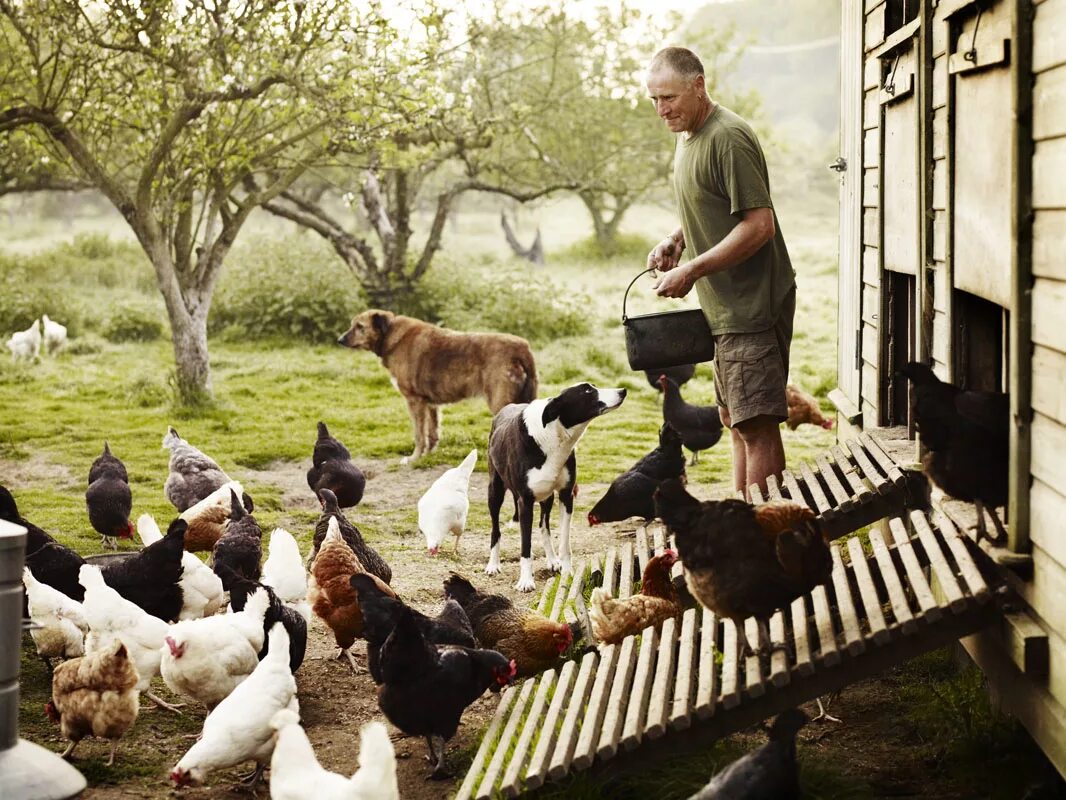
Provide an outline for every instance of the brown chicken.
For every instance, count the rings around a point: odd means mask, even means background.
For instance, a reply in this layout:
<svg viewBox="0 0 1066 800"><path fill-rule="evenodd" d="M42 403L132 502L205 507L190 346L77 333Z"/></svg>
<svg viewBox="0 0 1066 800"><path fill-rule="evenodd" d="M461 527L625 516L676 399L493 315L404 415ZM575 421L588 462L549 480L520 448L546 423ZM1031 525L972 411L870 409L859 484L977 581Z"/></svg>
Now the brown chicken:
<svg viewBox="0 0 1066 800"><path fill-rule="evenodd" d="M581 633L579 623L553 622L535 611L516 608L509 599L501 595L489 595L477 590L465 577L453 572L444 582L445 596L458 602L466 612L480 645L484 648L496 650L516 663L517 677L526 677L559 665L561 655L573 644L575 632Z"/></svg>
<svg viewBox="0 0 1066 800"><path fill-rule="evenodd" d="M63 736L71 741L62 756L67 759L81 739L90 735L110 740L110 755L106 765L113 764L118 741L137 719L139 708L138 671L128 655L125 645L117 637L109 648L59 664L53 675L52 698L44 707L50 719L60 725Z"/></svg>
<svg viewBox="0 0 1066 800"><path fill-rule="evenodd" d="M340 651L337 657L346 656L353 672L357 671L354 656L348 651L356 639L363 636L364 621L358 600L358 595L351 585L351 577L356 574L368 574L358 558L342 537L335 517L330 519L328 531L312 564L307 597L314 613L326 623L333 632ZM395 598L395 592L385 583L375 576L371 576L378 588L387 596Z"/></svg>
<svg viewBox="0 0 1066 800"><path fill-rule="evenodd" d="M650 560L644 570L640 594L622 599L614 599L609 591L600 587L593 590L590 600L589 614L593 635L600 642L606 644L621 642L628 635L638 633L648 626L658 626L668 618L680 616L683 609L678 593L671 579L670 571L677 559L676 551L668 549Z"/></svg>
<svg viewBox="0 0 1066 800"><path fill-rule="evenodd" d="M793 384L787 384L786 389L786 398L788 411L787 425L791 431L803 424L817 425L827 430L832 429L833 421L824 416L816 399Z"/></svg>
<svg viewBox="0 0 1066 800"><path fill-rule="evenodd" d="M252 513L254 506L251 499L243 490L239 482L231 481L181 513L180 518L186 520L188 527L185 537L185 550L192 552L210 552L222 534L225 523L229 520L231 513L231 490L235 491L242 499L242 505L248 513Z"/></svg>
<svg viewBox="0 0 1066 800"><path fill-rule="evenodd" d="M832 570L832 559L819 520L806 508L797 504L774 503L762 512L751 504L735 499L701 502L687 493L678 480L663 482L656 494L656 505L660 517L675 536L689 590L705 606L719 615L733 620L745 653L753 651L744 632L744 620L751 615L759 622L760 645L769 641L766 627L769 617L829 578Z"/></svg>

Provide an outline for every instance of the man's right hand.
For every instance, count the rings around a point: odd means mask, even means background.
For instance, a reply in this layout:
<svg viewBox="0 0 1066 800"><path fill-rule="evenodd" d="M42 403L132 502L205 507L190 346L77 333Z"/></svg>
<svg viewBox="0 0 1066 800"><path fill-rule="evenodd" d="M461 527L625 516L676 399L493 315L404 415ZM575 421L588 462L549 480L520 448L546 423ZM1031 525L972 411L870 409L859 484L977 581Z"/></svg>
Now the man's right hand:
<svg viewBox="0 0 1066 800"><path fill-rule="evenodd" d="M678 265L684 248L683 244L672 236L668 236L649 253L647 261L647 268L663 271L669 271Z"/></svg>

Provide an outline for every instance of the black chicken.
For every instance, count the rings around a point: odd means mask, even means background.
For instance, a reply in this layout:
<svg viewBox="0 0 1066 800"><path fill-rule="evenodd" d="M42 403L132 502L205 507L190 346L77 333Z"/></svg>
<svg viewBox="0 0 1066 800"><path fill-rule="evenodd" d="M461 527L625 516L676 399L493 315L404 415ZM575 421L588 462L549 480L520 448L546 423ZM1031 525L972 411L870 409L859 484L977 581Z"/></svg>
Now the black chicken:
<svg viewBox="0 0 1066 800"><path fill-rule="evenodd" d="M335 494L339 507L346 508L356 506L361 500L364 492L366 480L361 470L352 463L350 453L340 441L330 435L325 423L318 421L318 437L313 450L313 464L307 473L307 483L317 497L322 489L328 489Z"/></svg>
<svg viewBox="0 0 1066 800"><path fill-rule="evenodd" d="M987 538L998 545L1006 542L1007 532L994 510L1008 502L1009 429L1010 415L1009 396L1003 393L966 391L940 380L929 366L911 361L900 370L900 374L909 379L914 387L915 400L914 413L921 443L925 451L922 461L926 475L947 494L957 499L974 503L977 511L978 539ZM995 539L988 535L984 517L986 506L997 532Z"/></svg>
<svg viewBox="0 0 1066 800"><path fill-rule="evenodd" d="M6 487L0 484L0 519L26 528L25 564L37 580L80 602L84 599L84 589L78 579L78 573L85 560L73 550L58 543L51 535L21 516L14 497ZM29 617L25 592L23 590L23 617Z"/></svg>
<svg viewBox="0 0 1066 800"><path fill-rule="evenodd" d="M161 539L121 560L101 566L101 573L106 584L122 596L148 613L168 622L178 621L184 598L180 582L184 569L182 562L184 551L184 538L187 527L187 521L177 518L169 525L166 535Z"/></svg>
<svg viewBox="0 0 1066 800"><path fill-rule="evenodd" d="M744 652L753 651L744 632L744 619L753 615L759 623L760 643L768 641L767 622L773 613L829 579L832 569L831 554L818 520L808 506L786 501L765 504L757 507L741 500L731 499L701 502L687 493L679 480L673 479L662 482L655 495L657 514L675 537L688 587L694 597L721 617L729 617L734 623Z"/></svg>
<svg viewBox="0 0 1066 800"><path fill-rule="evenodd" d="M265 590L269 598L269 606L264 617L264 641L258 657L261 662L269 651L269 631L276 622L281 622L289 637L289 664L291 673L295 673L304 660L307 642L307 620L295 609L283 603L271 587L244 578L231 572L229 577L230 581L230 604L234 612L243 611L250 595L259 589Z"/></svg>
<svg viewBox="0 0 1066 800"><path fill-rule="evenodd" d="M425 736L434 768L432 778L447 778L444 768L444 744L455 735L463 711L489 688L496 691L513 681L516 673L515 663L494 650L482 650L453 645L437 646L428 643L421 630L412 608L401 608L396 625L381 647L380 664L383 683L378 690L379 706L388 720L407 735Z"/></svg>
<svg viewBox="0 0 1066 800"><path fill-rule="evenodd" d="M314 560L328 531L329 517L336 517L342 537L359 559L365 570L375 575L387 584L391 583L392 573L388 564L364 539L357 527L347 520L341 511L334 493L328 489L322 489L318 495L323 509L322 514L317 523L309 562Z"/></svg>
<svg viewBox="0 0 1066 800"><path fill-rule="evenodd" d="M235 493L231 489L231 514L224 526L223 534L214 545L212 552L212 567L221 580L225 591L230 591L233 580L233 573L251 581L258 581L261 577L262 531L254 516L247 512Z"/></svg>
<svg viewBox="0 0 1066 800"><path fill-rule="evenodd" d="M589 526L637 517L649 520L655 517L653 494L660 482L669 478L685 478L685 458L682 451L682 439L669 423L664 423L659 432L659 445L613 481L604 496L593 506L588 515Z"/></svg>
<svg viewBox="0 0 1066 800"><path fill-rule="evenodd" d="M91 525L101 536L104 545L117 549L116 538L131 539L135 529L129 518L132 506L132 497L127 471L123 463L111 453L108 444L105 440L103 452L93 463L89 471L88 486L85 496L88 513Z"/></svg>
<svg viewBox="0 0 1066 800"><path fill-rule="evenodd" d="M418 627L428 643L436 645L458 645L476 649L477 643L470 621L462 607L454 599L447 599L442 610L435 618L431 618L411 608L401 601L385 594L367 574L360 573L351 576L350 583L358 595L364 625L363 636L368 642L368 668L373 679L380 684L383 680L380 664L380 649L391 632L404 609L410 609Z"/></svg>
<svg viewBox="0 0 1066 800"><path fill-rule="evenodd" d="M664 375L659 380L664 392L663 411L664 421L670 424L680 435L684 446L693 453L690 465L698 463L698 452L713 446L721 439L723 426L717 406L698 406L687 403L683 400L677 383Z"/></svg>
<svg viewBox="0 0 1066 800"><path fill-rule="evenodd" d="M798 731L807 723L807 717L802 710L794 708L781 713L769 729L769 742L738 759L720 772L700 791L688 800L797 800L801 797L796 756L796 738Z"/></svg>
<svg viewBox="0 0 1066 800"><path fill-rule="evenodd" d="M661 383L658 381L660 376L665 375L680 386L692 379L695 374L696 368L696 364L687 364L677 366L664 368L653 370L644 370L645 375L648 382L651 387L661 393L663 391Z"/></svg>

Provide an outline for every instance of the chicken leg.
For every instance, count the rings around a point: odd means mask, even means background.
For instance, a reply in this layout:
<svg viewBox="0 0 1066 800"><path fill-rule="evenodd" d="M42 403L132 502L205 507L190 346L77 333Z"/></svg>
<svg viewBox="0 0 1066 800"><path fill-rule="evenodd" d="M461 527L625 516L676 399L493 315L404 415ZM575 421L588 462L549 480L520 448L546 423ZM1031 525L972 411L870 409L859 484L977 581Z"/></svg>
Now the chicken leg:
<svg viewBox="0 0 1066 800"><path fill-rule="evenodd" d="M692 451L692 456L687 466L695 466L698 462L698 450Z"/></svg>
<svg viewBox="0 0 1066 800"><path fill-rule="evenodd" d="M112 740L110 743L110 750L109 757L106 763L107 766L113 766L118 742L118 740Z"/></svg>
<svg viewBox="0 0 1066 800"><path fill-rule="evenodd" d="M354 675L366 674L366 671L357 665L354 655L351 653L349 648L341 648L336 657L337 661L343 658L347 658L348 663Z"/></svg>
<svg viewBox="0 0 1066 800"><path fill-rule="evenodd" d="M177 714L181 716L182 712L178 709L185 706L185 703L171 704L149 691L144 693L147 698L151 700L159 707Z"/></svg>
<svg viewBox="0 0 1066 800"><path fill-rule="evenodd" d="M69 759L79 740L72 740L68 745L61 755L61 758L65 759Z"/></svg>
<svg viewBox="0 0 1066 800"><path fill-rule="evenodd" d="M988 539L990 543L996 546L1002 546L1006 545L1008 536L1007 532L998 517L994 508L988 506L987 510L992 519L997 532L997 538L991 537L988 533L984 516L985 506L981 500L975 498L974 503L977 511L978 529L977 541L979 544L982 538Z"/></svg>
<svg viewBox="0 0 1066 800"><path fill-rule="evenodd" d="M816 700L819 710L819 714L811 720L813 722L824 721L840 723L842 724L842 720L827 713L827 709L819 696ZM838 693L834 693L827 701L830 705Z"/></svg>
<svg viewBox="0 0 1066 800"><path fill-rule="evenodd" d="M443 737L430 735L426 737L427 745L429 749L429 755L427 755L427 760L434 765L434 769L429 778L431 780L442 780L450 777L444 766L445 748L445 742Z"/></svg>
<svg viewBox="0 0 1066 800"><path fill-rule="evenodd" d="M239 785L243 788L250 790L254 792L266 769L266 764L257 763L255 769L247 775L241 776L239 780Z"/></svg>

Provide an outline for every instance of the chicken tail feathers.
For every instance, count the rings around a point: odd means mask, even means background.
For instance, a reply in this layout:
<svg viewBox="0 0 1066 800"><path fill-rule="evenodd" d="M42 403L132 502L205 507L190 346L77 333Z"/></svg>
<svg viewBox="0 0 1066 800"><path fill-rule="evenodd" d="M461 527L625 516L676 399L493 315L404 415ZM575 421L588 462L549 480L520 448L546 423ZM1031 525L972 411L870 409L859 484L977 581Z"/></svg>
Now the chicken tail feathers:
<svg viewBox="0 0 1066 800"><path fill-rule="evenodd" d="M450 572L450 576L444 580L444 592L446 598L455 599L459 604L465 608L468 603L475 599L478 591L467 578L455 572Z"/></svg>
<svg viewBox="0 0 1066 800"><path fill-rule="evenodd" d="M274 730L279 731L290 725L299 724L300 718L296 712L288 708L283 708L274 714L269 723Z"/></svg>

